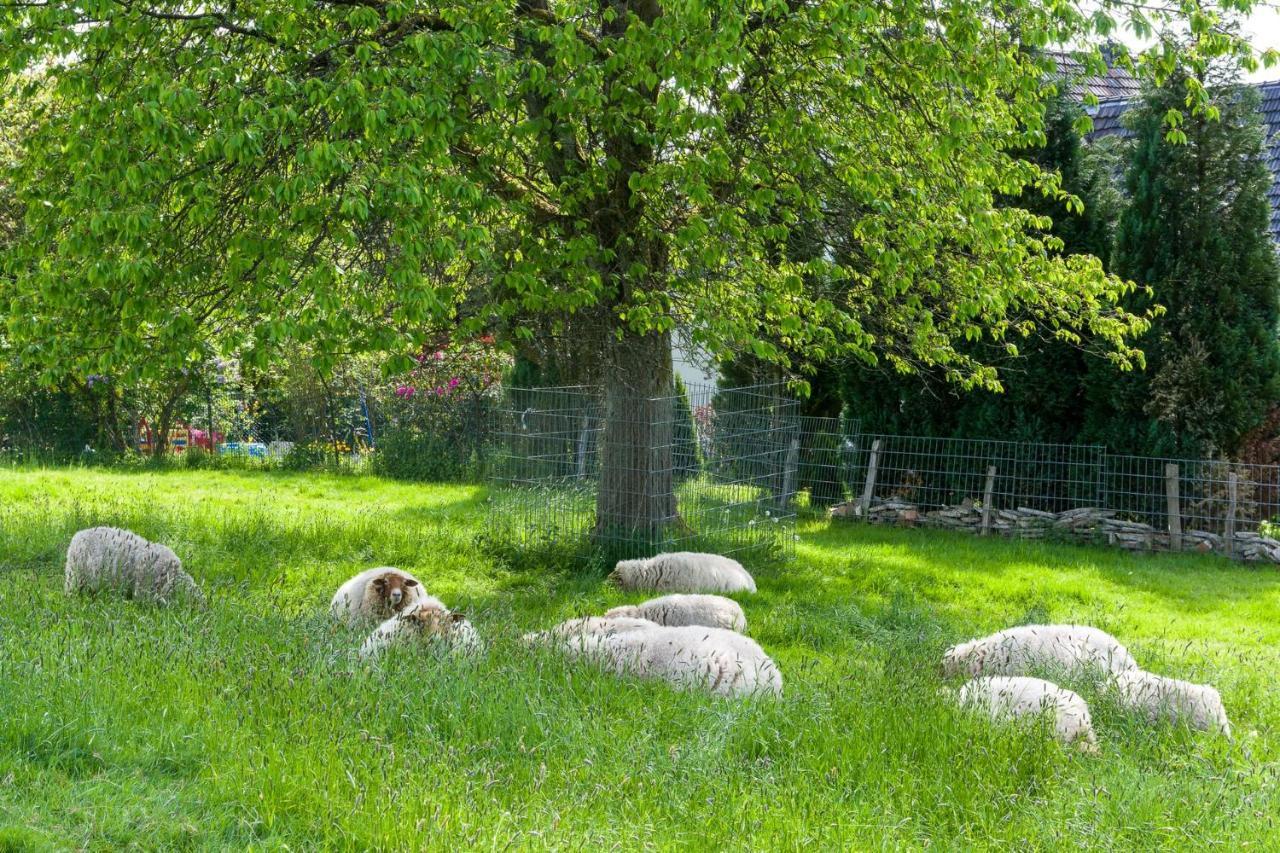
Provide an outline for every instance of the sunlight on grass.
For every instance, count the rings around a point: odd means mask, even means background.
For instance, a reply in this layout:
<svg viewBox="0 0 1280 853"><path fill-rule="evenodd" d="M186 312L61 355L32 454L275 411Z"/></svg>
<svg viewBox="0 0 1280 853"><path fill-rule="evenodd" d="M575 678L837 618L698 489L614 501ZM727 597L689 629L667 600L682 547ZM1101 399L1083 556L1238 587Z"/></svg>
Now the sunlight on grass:
<svg viewBox="0 0 1280 853"><path fill-rule="evenodd" d="M1280 774L1280 572L1202 557L1134 555L1102 549L975 539L953 534L803 522L793 561L750 563L761 592L742 599L750 633L778 662L786 678L783 701L725 702L607 675L519 645L520 632L643 597L619 593L602 582L603 570L551 545L529 560L494 548L486 492L475 487L398 484L369 477L232 471L115 472L55 469L0 473L0 791L0 849L117 847L435 849L658 846L709 849L1033 846L1276 848ZM1075 619L1115 632L1148 669L1217 684L1239 735L1235 742L1135 722L1086 684L1104 755L1092 759L1063 751L1039 727L994 727L949 706L936 667L947 644L1019 622ZM466 612L490 643L485 655L457 660L416 649L396 649L381 666L362 666L351 656L362 634L330 624L324 615L333 588L356 571L378 564L398 565L422 577L431 592ZM169 543L211 594L206 611L166 611L112 599L66 599L60 564L73 531L105 522Z"/></svg>

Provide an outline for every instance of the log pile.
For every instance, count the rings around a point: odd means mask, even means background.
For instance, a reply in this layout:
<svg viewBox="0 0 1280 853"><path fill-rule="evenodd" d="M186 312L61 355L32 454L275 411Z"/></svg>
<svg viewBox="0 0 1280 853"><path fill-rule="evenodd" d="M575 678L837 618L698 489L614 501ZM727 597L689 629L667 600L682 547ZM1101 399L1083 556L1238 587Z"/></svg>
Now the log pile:
<svg viewBox="0 0 1280 853"><path fill-rule="evenodd" d="M1169 532L1148 524L1119 518L1114 510L1087 507L1053 513L1026 507L1014 509L994 509L990 512L989 531L1002 535L1030 539L1068 539L1107 544L1131 550L1169 551L1171 545ZM930 527L978 533L984 528L982 507L970 498L959 504L928 510L899 499L873 499L865 514L865 520L871 523ZM1280 541L1254 532L1237 530L1232 541L1232 556L1251 561L1280 563ZM1227 553L1225 537L1208 531L1186 529L1181 535L1183 551ZM833 517L863 519L863 507L855 500L832 506L830 512Z"/></svg>

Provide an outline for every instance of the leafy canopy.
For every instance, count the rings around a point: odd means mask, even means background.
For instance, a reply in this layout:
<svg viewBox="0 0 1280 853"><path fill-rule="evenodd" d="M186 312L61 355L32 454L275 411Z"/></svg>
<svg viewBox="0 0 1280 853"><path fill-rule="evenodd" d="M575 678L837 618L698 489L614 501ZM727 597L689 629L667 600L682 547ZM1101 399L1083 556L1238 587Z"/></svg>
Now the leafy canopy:
<svg viewBox="0 0 1280 853"><path fill-rule="evenodd" d="M567 328L607 349L611 341L685 327L715 353L743 350L777 363L845 355L942 366L953 381L994 385L996 375L958 343L982 339L999 341L1038 326L1070 339L1085 329L1125 364L1138 355L1125 341L1146 322L1116 307L1127 288L1091 258L1058 254L1047 217L996 203L1029 187L1061 199L1059 178L1014 154L1041 141L1052 62L1035 49L1112 31L1116 9L1139 31L1181 19L1193 37L1176 52L1160 41L1134 64L1150 78L1227 53L1251 59L1247 46L1223 31L1219 9L1191 2L1156 8L1117 2L737 0L447 0L438 3L366 0L0 0L0 52L9 82L46 94L11 181L25 218L25 236L2 257L9 333L25 357L51 370L145 375L202 357L206 344L262 365L282 348L309 347L323 370L345 350L395 349L436 327L497 330L509 341ZM785 249L793 223L820 218L835 202L845 207L840 249L795 260ZM1190 87L1184 107L1211 110L1205 93ZM1103 71L1098 51L1083 52L1094 73Z"/></svg>

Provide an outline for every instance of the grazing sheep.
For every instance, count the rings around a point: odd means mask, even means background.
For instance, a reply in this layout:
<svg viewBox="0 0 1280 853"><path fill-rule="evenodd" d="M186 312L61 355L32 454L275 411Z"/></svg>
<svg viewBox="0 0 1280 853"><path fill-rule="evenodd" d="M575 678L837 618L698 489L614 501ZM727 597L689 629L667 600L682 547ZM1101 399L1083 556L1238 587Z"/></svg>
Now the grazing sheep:
<svg viewBox="0 0 1280 853"><path fill-rule="evenodd" d="M96 527L76 532L68 548L65 567L65 592L71 594L112 589L132 598L166 604L184 598L199 603L204 601L203 594L191 576L185 572L177 555L167 546L151 542L129 531L110 527Z"/></svg>
<svg viewBox="0 0 1280 853"><path fill-rule="evenodd" d="M579 632L566 635L549 632L540 638L557 640L557 647L570 656L597 660L616 673L664 680L679 688L703 689L717 696L736 697L757 694L781 695L782 677L774 661L751 639L730 630L695 626L621 625L617 631L604 628L597 633Z"/></svg>
<svg viewBox="0 0 1280 853"><path fill-rule="evenodd" d="M1151 723L1163 719L1176 723L1183 722L1195 729L1206 731L1217 730L1227 737L1231 737L1231 727L1219 693L1214 687L1161 676L1141 670L1132 670L1118 675L1114 684L1120 704L1127 709L1144 714Z"/></svg>
<svg viewBox="0 0 1280 853"><path fill-rule="evenodd" d="M1082 697L1051 682L1036 678L995 676L977 678L964 685L959 691L958 700L961 706L984 711L994 719L1021 718L1052 710L1054 715L1056 736L1062 743L1075 746L1082 751L1093 754L1098 751L1088 705Z"/></svg>
<svg viewBox="0 0 1280 853"><path fill-rule="evenodd" d="M731 599L716 595L694 594L673 594L646 601L638 605L628 605L616 607L606 612L605 617L636 617L667 626L703 626L727 629L742 632L746 626L745 615L740 605Z"/></svg>
<svg viewBox="0 0 1280 853"><path fill-rule="evenodd" d="M701 592L731 593L736 592L756 592L756 585L750 574L735 560L715 554L688 552L664 553L645 559L619 561L608 579L622 589L696 593Z"/></svg>
<svg viewBox="0 0 1280 853"><path fill-rule="evenodd" d="M396 614L385 621L369 635L359 650L359 657L367 658L381 653L394 644L415 639L432 639L446 641L452 650L477 651L482 646L479 637L472 625L463 614L428 604L418 604Z"/></svg>
<svg viewBox="0 0 1280 853"><path fill-rule="evenodd" d="M1010 676L1025 675L1035 668L1064 668L1071 671L1092 670L1104 675L1112 675L1138 668L1137 664L1127 650L1111 635L1092 627L1077 625L1027 625L1013 628L951 647L944 655L943 670L945 675L999 675Z"/></svg>
<svg viewBox="0 0 1280 853"><path fill-rule="evenodd" d="M448 610L439 600L427 595L419 580L408 573L392 567L382 566L361 572L342 584L333 597L331 603L331 612L334 617L349 623L383 620L417 605L428 605Z"/></svg>

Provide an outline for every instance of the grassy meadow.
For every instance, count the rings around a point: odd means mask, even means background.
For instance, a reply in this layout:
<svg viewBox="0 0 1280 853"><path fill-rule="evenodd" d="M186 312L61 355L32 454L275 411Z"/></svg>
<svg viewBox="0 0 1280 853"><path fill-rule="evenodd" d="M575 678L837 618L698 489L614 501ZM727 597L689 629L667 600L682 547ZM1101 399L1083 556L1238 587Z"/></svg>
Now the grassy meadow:
<svg viewBox="0 0 1280 853"><path fill-rule="evenodd" d="M519 645L519 633L639 598L606 587L604 572L549 549L530 561L492 546L482 487L402 484L369 477L229 471L32 470L0 471L0 850L88 849L908 849L925 848L1279 849L1280 831L1280 571L1195 556L1139 556L1103 549L803 522L792 562L751 565L761 591L743 599L750 634L777 660L786 680L784 699L731 702L612 676ZM1060 748L1041 726L995 726L950 706L936 664L948 644L1013 624L1042 620L1088 622L1115 633L1149 670L1217 685L1236 729L1235 740L1141 723L1120 713L1094 685L1070 685L1090 700L1103 754L1094 758ZM485 655L459 658L407 647L370 666L352 658L363 634L332 625L325 615L330 594L348 575L380 563L411 570L452 607L465 610L489 643ZM162 610L110 598L68 599L62 592L62 558L73 531L97 524L120 525L172 546L211 596L204 610Z"/></svg>

